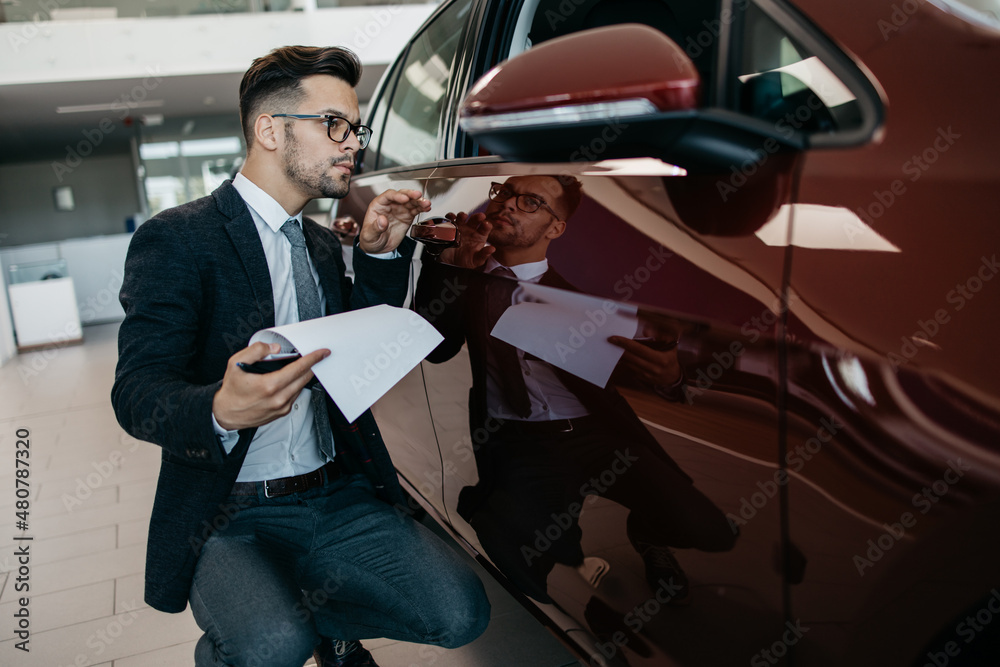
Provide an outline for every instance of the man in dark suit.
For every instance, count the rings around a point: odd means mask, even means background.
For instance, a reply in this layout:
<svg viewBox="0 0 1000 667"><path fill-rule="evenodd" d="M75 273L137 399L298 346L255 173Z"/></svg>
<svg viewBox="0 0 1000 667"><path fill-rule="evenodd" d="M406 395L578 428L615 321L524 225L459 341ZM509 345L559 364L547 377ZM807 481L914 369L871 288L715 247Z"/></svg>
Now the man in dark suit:
<svg viewBox="0 0 1000 667"><path fill-rule="evenodd" d="M467 343L473 379L469 402L470 432L491 434L475 452L480 481L461 492L457 511L475 530L484 549L499 568L524 592L539 601L550 602L545 579L557 563L574 567L592 581L598 580L582 549L579 518L590 496L603 496L629 509L626 533L644 562L646 579L655 593L672 604L686 603L690 585L671 548L675 547L717 551L730 550L736 540L722 512L700 491L654 439L618 391L591 383L490 335L501 313L517 301L517 284L535 283L569 292L577 291L548 264L547 249L564 234L582 196L580 181L568 176L530 175L492 184L484 213L449 215L460 231L460 245L442 252L440 264L424 261L416 296L418 306L431 302L445 280L462 286L462 296L448 307L427 310L441 313L431 321L446 339L427 359L435 364L449 360ZM674 347L659 347L656 334L643 341L614 336L608 339L625 350L616 372L651 386L666 398L681 398L683 376ZM585 346L575 354L588 354Z"/></svg>
<svg viewBox="0 0 1000 667"><path fill-rule="evenodd" d="M119 333L119 362L111 398L119 421L127 432L164 450L148 539L145 598L153 608L178 613L189 603L204 634L195 651L196 666L300 667L315 650L320 667L375 664L356 639L380 636L452 647L471 641L485 629L490 610L479 579L436 537L393 507L403 499L389 456L369 411L350 425L321 389L308 389L313 365L331 352L321 349L267 375L247 373L239 365L259 362L277 347L247 341L259 329L383 303L402 305L413 247L405 233L416 214L430 207L417 190L386 191L371 202L355 244L355 283L347 280L338 237L300 214L308 200L347 195L357 152L368 142L371 130L360 125L356 92L361 67L354 53L338 48L284 47L254 61L240 85L240 106L248 153L242 172L207 197L158 214L134 232L120 298L127 314Z"/></svg>

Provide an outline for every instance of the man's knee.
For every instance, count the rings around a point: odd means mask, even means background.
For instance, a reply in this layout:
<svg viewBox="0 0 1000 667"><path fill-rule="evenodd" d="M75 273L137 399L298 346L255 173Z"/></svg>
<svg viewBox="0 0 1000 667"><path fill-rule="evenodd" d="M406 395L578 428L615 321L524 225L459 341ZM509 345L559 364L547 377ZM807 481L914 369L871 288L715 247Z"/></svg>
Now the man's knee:
<svg viewBox="0 0 1000 667"><path fill-rule="evenodd" d="M246 655L245 667L300 667L312 654L320 639L315 629L306 624L284 621L252 643Z"/></svg>
<svg viewBox="0 0 1000 667"><path fill-rule="evenodd" d="M456 648L472 642L482 634L488 625L490 617L490 604L482 585L477 579L474 584L464 588L461 594L450 595L445 603L441 606L436 625L432 627L430 635L427 639L428 643L448 648Z"/></svg>
<svg viewBox="0 0 1000 667"><path fill-rule="evenodd" d="M286 620L274 622L256 632L247 632L222 641L221 645L211 646L211 639L206 643L207 635L201 639L195 656L199 658L206 654L206 649L211 649L214 654L212 661L196 660L198 667L205 665L226 665L232 667L301 667L312 655L315 648L319 641L319 636L311 625Z"/></svg>

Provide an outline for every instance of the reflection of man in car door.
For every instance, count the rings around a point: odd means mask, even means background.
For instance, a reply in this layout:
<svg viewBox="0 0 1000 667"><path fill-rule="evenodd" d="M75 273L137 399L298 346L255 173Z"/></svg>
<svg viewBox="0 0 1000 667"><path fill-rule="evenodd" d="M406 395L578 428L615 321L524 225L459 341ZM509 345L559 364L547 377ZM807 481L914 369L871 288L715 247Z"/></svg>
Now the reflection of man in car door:
<svg viewBox="0 0 1000 667"><path fill-rule="evenodd" d="M661 448L617 391L590 383L489 335L502 312L516 302L517 281L576 291L547 264L547 246L562 235L581 198L581 183L573 177L518 176L492 185L485 213L448 215L460 230L461 244L442 253L441 263L425 262L417 290L417 307L427 306L446 279L465 285L462 297L431 320L446 339L427 359L437 364L453 357L467 339L473 375L469 409L472 432L490 432L489 440L475 451L480 483L462 490L457 511L474 529L484 549L502 571L526 593L540 601L550 602L545 581L557 562L586 571L579 517L589 496L601 496L628 508L627 537L643 559L647 582L675 603L686 601L690 587L670 547L718 551L730 549L736 539L721 511L692 485L692 481ZM638 341L615 337L612 341L626 350L618 368L658 386L678 385L682 378L674 349L659 351Z"/></svg>

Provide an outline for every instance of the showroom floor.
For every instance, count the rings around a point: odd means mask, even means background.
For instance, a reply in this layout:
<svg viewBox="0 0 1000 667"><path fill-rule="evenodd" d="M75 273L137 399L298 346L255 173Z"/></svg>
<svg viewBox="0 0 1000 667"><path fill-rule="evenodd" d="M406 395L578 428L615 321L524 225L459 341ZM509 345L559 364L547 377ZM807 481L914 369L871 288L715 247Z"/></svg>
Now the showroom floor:
<svg viewBox="0 0 1000 667"><path fill-rule="evenodd" d="M6 460L0 467L0 619L0 664L33 667L188 667L193 665L193 646L200 633L189 611L171 615L152 610L142 601L142 576L147 526L159 463L159 449L128 437L117 425L109 401L116 356L116 323L84 328L85 344L21 354L0 369L0 441ZM385 640L366 642L381 667L510 667L564 667L578 663L497 585L485 579L493 605L491 624L483 637L462 649L446 650ZM29 456L20 488L28 484L30 504L27 517L17 517L15 453L23 428L29 432ZM29 594L29 653L18 650L12 618L21 608L19 597ZM29 542L15 542L15 522L27 518ZM14 550L27 543L29 559L25 572Z"/></svg>

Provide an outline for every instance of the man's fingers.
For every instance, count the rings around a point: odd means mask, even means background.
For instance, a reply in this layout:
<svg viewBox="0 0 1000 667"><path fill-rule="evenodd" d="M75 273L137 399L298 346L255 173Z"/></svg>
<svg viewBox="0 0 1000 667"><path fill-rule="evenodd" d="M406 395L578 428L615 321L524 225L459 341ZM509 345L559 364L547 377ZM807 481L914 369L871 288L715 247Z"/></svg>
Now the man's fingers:
<svg viewBox="0 0 1000 667"><path fill-rule="evenodd" d="M620 336L610 336L607 340L612 344L622 348L626 350L635 352L644 347L639 343L631 339Z"/></svg>
<svg viewBox="0 0 1000 667"><path fill-rule="evenodd" d="M459 212L457 213L449 213L447 217L453 221L458 226L468 227L472 226L472 222L481 214L476 214L470 215L465 212Z"/></svg>
<svg viewBox="0 0 1000 667"><path fill-rule="evenodd" d="M266 375L274 382L272 386L272 393L283 405L292 403L298 394L314 377L312 367L331 353L329 349L320 349L308 354L278 370Z"/></svg>
<svg viewBox="0 0 1000 667"><path fill-rule="evenodd" d="M331 352L330 349L322 348L305 355L300 359L295 362L295 364L303 364L305 368L310 368L320 361L330 356Z"/></svg>
<svg viewBox="0 0 1000 667"><path fill-rule="evenodd" d="M483 246L475 255L475 261L477 266L483 264L496 250L495 246Z"/></svg>
<svg viewBox="0 0 1000 667"><path fill-rule="evenodd" d="M394 250L405 235L408 228L419 213L429 211L431 206L430 201L422 197L418 190L390 190L385 191L374 198L367 209L359 240L361 249L367 253L380 253Z"/></svg>
<svg viewBox="0 0 1000 667"><path fill-rule="evenodd" d="M409 194L415 191L399 190L387 190L377 197L376 200L379 200L386 205L399 204L404 204L412 200L414 198Z"/></svg>
<svg viewBox="0 0 1000 667"><path fill-rule="evenodd" d="M270 354L274 354L280 352L281 347L277 344L268 344L259 341L241 350L232 356L230 360L231 363L240 362L250 364L260 361Z"/></svg>
<svg viewBox="0 0 1000 667"><path fill-rule="evenodd" d="M408 209L428 210L430 206L429 200L423 198L421 192L414 190L393 190L389 189L374 198L369 206L369 211L377 209L383 212L389 211L398 206L402 206Z"/></svg>
<svg viewBox="0 0 1000 667"><path fill-rule="evenodd" d="M611 343L624 349L625 353L621 360L625 365L634 370L646 370L652 365L658 368L664 364L663 352L656 351L649 348L640 342L618 336L612 336L607 339Z"/></svg>
<svg viewBox="0 0 1000 667"><path fill-rule="evenodd" d="M303 356L297 360L276 371L276 378L284 382L282 383L289 383L305 375L307 376L303 384L307 383L312 376L311 367L331 354L330 350L326 349L320 349Z"/></svg>
<svg viewBox="0 0 1000 667"><path fill-rule="evenodd" d="M406 199L402 200L404 202L408 200L416 200L421 198L423 194L419 191L414 189L403 189L396 191L400 194L406 197Z"/></svg>
<svg viewBox="0 0 1000 667"><path fill-rule="evenodd" d="M620 361L621 366L651 384L671 384L682 375L677 357L676 342L648 341L650 342L637 341L619 336L610 336L607 341L624 349L624 353ZM648 345L669 345L668 349L657 349Z"/></svg>
<svg viewBox="0 0 1000 667"><path fill-rule="evenodd" d="M422 207L430 204L429 200L424 199L420 191L409 189L401 190L389 190L381 195L393 203L407 205L412 204L418 207Z"/></svg>

